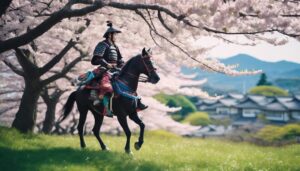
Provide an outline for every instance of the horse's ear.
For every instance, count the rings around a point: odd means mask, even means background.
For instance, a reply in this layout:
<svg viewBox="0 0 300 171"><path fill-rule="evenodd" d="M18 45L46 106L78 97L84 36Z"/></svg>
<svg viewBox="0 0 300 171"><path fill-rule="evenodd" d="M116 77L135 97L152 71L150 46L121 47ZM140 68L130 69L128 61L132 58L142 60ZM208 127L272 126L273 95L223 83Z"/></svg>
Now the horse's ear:
<svg viewBox="0 0 300 171"><path fill-rule="evenodd" d="M147 51L147 54L152 55L152 51L150 47Z"/></svg>
<svg viewBox="0 0 300 171"><path fill-rule="evenodd" d="M142 56L146 55L147 53L144 47L142 51Z"/></svg>

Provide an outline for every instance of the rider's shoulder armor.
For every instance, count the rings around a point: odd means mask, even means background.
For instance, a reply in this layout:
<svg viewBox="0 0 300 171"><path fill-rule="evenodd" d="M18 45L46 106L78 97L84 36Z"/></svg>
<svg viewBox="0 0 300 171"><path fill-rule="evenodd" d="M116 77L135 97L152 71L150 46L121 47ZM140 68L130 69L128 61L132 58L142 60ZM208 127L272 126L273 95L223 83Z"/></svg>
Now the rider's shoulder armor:
<svg viewBox="0 0 300 171"><path fill-rule="evenodd" d="M110 47L108 43L104 41L103 41L99 43L98 43L94 51L93 55L95 56L95 55L103 57L105 53L106 50Z"/></svg>

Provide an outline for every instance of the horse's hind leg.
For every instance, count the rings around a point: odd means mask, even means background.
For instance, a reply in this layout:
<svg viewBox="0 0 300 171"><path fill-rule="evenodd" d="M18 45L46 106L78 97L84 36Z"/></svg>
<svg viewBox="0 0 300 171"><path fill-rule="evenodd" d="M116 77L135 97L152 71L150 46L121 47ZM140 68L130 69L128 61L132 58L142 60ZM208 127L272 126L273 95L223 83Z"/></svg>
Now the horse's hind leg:
<svg viewBox="0 0 300 171"><path fill-rule="evenodd" d="M140 126L140 133L138 142L136 142L134 146L136 150L139 150L141 147L144 141L144 131L145 125L142 121L138 116L137 113L135 113L130 115L129 114L129 118L134 121L134 122Z"/></svg>
<svg viewBox="0 0 300 171"><path fill-rule="evenodd" d="M104 116L94 111L92 111L93 115L94 115L95 123L93 128L93 132L98 141L100 145L102 150L109 150L106 146L102 140L100 136L100 130L103 120Z"/></svg>
<svg viewBox="0 0 300 171"><path fill-rule="evenodd" d="M86 146L84 139L84 125L85 123L88 110L87 108L83 107L82 108L79 104L78 106L78 108L80 115L79 122L77 127L80 139L80 142L81 148L85 148Z"/></svg>
<svg viewBox="0 0 300 171"><path fill-rule="evenodd" d="M128 126L127 120L126 116L120 115L116 115L118 116L118 120L124 131L126 135L127 139L125 147L125 152L129 154L131 154L132 153L130 149L130 144L131 132Z"/></svg>

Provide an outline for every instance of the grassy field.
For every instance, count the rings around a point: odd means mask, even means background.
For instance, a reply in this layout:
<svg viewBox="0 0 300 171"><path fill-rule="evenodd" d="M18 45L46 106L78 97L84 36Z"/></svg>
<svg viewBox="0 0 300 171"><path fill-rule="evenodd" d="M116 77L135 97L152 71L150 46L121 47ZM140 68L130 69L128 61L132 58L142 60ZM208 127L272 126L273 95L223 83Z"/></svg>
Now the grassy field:
<svg viewBox="0 0 300 171"><path fill-rule="evenodd" d="M293 170L300 170L300 145L292 145L284 147L260 147L245 143L235 143L218 140L208 139L183 138L163 131L146 132L144 145L140 151L135 151L133 156L125 154L123 149L125 141L125 137L110 136L104 135L103 138L106 143L112 150L108 152L101 151L97 142L93 136L86 136L87 149L81 150L79 147L79 140L77 136L58 136L36 135L23 135L14 130L5 128L0 128L0 171L13 170L97 170L115 170L119 171L124 170L128 171L139 170L182 170L186 171L193 170L248 170L280 170L284 171ZM132 144L138 137L132 136Z"/></svg>

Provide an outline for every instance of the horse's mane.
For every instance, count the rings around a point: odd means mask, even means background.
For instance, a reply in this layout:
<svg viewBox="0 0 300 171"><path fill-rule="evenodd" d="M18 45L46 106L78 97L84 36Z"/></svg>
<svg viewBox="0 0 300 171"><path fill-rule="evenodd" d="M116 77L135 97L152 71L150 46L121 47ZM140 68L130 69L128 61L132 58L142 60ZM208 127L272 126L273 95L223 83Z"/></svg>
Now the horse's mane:
<svg viewBox="0 0 300 171"><path fill-rule="evenodd" d="M127 71L128 68L133 61L133 60L139 55L135 56L129 59L122 68L120 75L123 75L121 74L125 72L126 71Z"/></svg>

